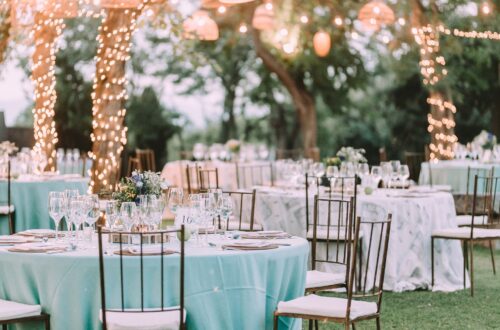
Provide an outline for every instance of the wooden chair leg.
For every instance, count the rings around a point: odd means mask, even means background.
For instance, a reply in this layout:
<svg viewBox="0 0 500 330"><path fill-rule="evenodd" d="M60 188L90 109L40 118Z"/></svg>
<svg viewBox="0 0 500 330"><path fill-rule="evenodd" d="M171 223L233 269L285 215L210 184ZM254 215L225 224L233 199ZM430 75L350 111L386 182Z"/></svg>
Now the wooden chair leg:
<svg viewBox="0 0 500 330"><path fill-rule="evenodd" d="M319 330L319 321L317 320L315 320L314 323L315 330Z"/></svg>
<svg viewBox="0 0 500 330"><path fill-rule="evenodd" d="M468 245L467 241L463 241L463 256L464 260L463 269L463 277L464 289L466 289L466 271L469 267L468 266Z"/></svg>
<svg viewBox="0 0 500 330"><path fill-rule="evenodd" d="M470 251L470 268L469 268L471 284L471 297L475 296L474 295L474 272L473 259L473 255L474 241L472 241L471 240L469 249Z"/></svg>
<svg viewBox="0 0 500 330"><path fill-rule="evenodd" d="M376 326L377 330L380 330L381 328L380 321L380 317L377 317L376 320Z"/></svg>
<svg viewBox="0 0 500 330"><path fill-rule="evenodd" d="M345 328L346 330L350 330L350 322L347 320L345 324Z"/></svg>
<svg viewBox="0 0 500 330"><path fill-rule="evenodd" d="M355 323L352 323L352 329L355 330L356 330L356 328Z"/></svg>
<svg viewBox="0 0 500 330"><path fill-rule="evenodd" d="M308 324L309 330L313 330L313 320L308 320Z"/></svg>
<svg viewBox="0 0 500 330"><path fill-rule="evenodd" d="M274 317L273 324L273 328L274 330L278 330L278 320L279 316L275 314Z"/></svg>
<svg viewBox="0 0 500 330"><path fill-rule="evenodd" d="M3 324L2 326L2 330L7 330L7 324Z"/></svg>
<svg viewBox="0 0 500 330"><path fill-rule="evenodd" d="M435 280L434 271L434 237L431 237L431 286L434 287Z"/></svg>
<svg viewBox="0 0 500 330"><path fill-rule="evenodd" d="M493 270L494 275L496 275L496 269L494 255L493 247L493 243L490 239L489 244L490 251L492 264Z"/></svg>
<svg viewBox="0 0 500 330"><path fill-rule="evenodd" d="M9 223L9 227L10 235L13 235L15 232L14 220L13 213L9 212L8 219Z"/></svg>
<svg viewBox="0 0 500 330"><path fill-rule="evenodd" d="M45 319L45 330L50 330L50 315L47 315Z"/></svg>

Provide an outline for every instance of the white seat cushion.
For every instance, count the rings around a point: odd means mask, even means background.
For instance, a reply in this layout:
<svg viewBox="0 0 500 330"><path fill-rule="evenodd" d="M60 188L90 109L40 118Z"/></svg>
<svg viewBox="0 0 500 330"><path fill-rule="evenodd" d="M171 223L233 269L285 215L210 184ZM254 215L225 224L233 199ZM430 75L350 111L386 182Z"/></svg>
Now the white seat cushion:
<svg viewBox="0 0 500 330"><path fill-rule="evenodd" d="M180 325L180 312L177 307L171 307L162 312L155 312L146 310L143 312L137 312L137 310L129 309L130 312L106 311L107 325L108 330L178 330ZM102 323L102 309L100 312L100 319ZM184 310L184 320L186 316L186 312Z"/></svg>
<svg viewBox="0 0 500 330"><path fill-rule="evenodd" d="M241 228L240 230L239 221L235 220L230 220L228 226L228 230L238 230L249 231L250 229L250 223L244 222L241 223ZM255 223L254 222L253 229L255 231L259 231L263 230L263 229L262 225Z"/></svg>
<svg viewBox="0 0 500 330"><path fill-rule="evenodd" d="M315 270L307 271L306 278L306 289L308 289L328 286L339 285L345 283L346 277L346 273L335 273L323 272Z"/></svg>
<svg viewBox="0 0 500 330"><path fill-rule="evenodd" d="M432 231L432 236L437 236L453 238L469 238L471 235L471 227L462 227L458 228L443 229ZM474 228L473 233L473 238L500 238L500 229L494 229Z"/></svg>
<svg viewBox="0 0 500 330"><path fill-rule="evenodd" d="M472 223L472 215L460 215L456 217L457 222L459 226L470 226ZM474 219L474 225L486 225L488 222L488 218L485 214L480 216L475 216Z"/></svg>
<svg viewBox="0 0 500 330"><path fill-rule="evenodd" d="M12 213L16 210L15 209L14 205L3 205L1 206L0 207L0 214L3 215L7 215Z"/></svg>
<svg viewBox="0 0 500 330"><path fill-rule="evenodd" d="M279 302L277 310L279 313L302 314L338 318L345 318L347 309L347 299L330 297L325 297L312 294L285 302ZM350 314L350 319L353 320L359 317L371 315L377 313L377 303L371 302L352 300Z"/></svg>
<svg viewBox="0 0 500 330"><path fill-rule="evenodd" d="M11 301L4 300L0 299L0 321L25 317L36 316L41 314L41 305L29 305Z"/></svg>
<svg viewBox="0 0 500 330"><path fill-rule="evenodd" d="M316 235L317 239L324 240L328 239L331 240L338 240L343 241L347 239L346 236L347 232L343 227L339 232L336 227L330 227L329 233L329 237L328 235L328 231L326 227L323 228L318 226ZM310 228L307 233L307 238L309 239L313 239L314 231L313 233L313 228ZM359 235L360 239L363 236L363 232L360 230Z"/></svg>

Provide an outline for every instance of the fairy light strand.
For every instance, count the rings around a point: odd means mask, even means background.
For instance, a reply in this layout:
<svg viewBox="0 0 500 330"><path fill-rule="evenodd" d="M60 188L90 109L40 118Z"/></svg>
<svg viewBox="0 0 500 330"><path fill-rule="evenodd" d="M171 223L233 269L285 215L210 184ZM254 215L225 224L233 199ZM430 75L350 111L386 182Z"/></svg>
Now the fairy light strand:
<svg viewBox="0 0 500 330"><path fill-rule="evenodd" d="M121 154L127 141L127 129L124 124L126 112L124 105L128 97L126 89L128 81L125 75L125 64L130 58L130 50L133 33L136 29L137 19L145 5L143 2L137 9L116 9L108 10L102 21L97 39L98 45L96 57L96 72L94 77L92 98L93 102L93 116L91 140L93 144L93 149L89 156L93 159L91 174L90 190L94 192L105 190L113 191L116 187L120 169Z"/></svg>
<svg viewBox="0 0 500 330"><path fill-rule="evenodd" d="M456 125L454 118L456 112L456 108L450 100L444 100L445 96L441 93L433 90L440 81L447 76L446 63L445 59L440 53L440 47L438 30L435 30L432 26L428 25L420 28L411 28L416 42L420 47L420 59L419 64L423 82L431 91L430 96L426 101L431 107L431 111L428 115L428 131L431 135L430 152L430 156L431 160L444 159L449 159L454 157L453 145L459 140L454 133L454 129Z"/></svg>
<svg viewBox="0 0 500 330"><path fill-rule="evenodd" d="M34 96L35 106L33 110L34 122L35 151L45 155L47 158L47 171L55 171L55 161L56 153L55 146L58 140L54 119L55 112L54 110L57 97L55 87L56 82L55 71L55 66L57 47L57 42L64 28L64 24L62 19L53 19L41 13L37 13L34 18L34 23L32 32L35 48L32 59L32 73L31 78L34 84Z"/></svg>

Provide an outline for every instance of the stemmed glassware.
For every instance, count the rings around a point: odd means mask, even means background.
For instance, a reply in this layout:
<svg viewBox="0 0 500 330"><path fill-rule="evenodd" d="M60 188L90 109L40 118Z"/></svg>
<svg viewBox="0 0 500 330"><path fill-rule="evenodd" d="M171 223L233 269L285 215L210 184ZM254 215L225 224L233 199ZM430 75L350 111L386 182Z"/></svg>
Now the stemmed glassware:
<svg viewBox="0 0 500 330"><path fill-rule="evenodd" d="M168 206L172 213L176 214L177 210L181 205L182 207L184 197L184 193L182 188L172 188L169 190L168 197Z"/></svg>
<svg viewBox="0 0 500 330"><path fill-rule="evenodd" d="M399 169L399 177L402 183L404 189L405 186L406 188L406 182L410 175L410 173L408 165L401 165Z"/></svg>
<svg viewBox="0 0 500 330"><path fill-rule="evenodd" d="M222 197L219 202L218 208L220 211L222 226L220 226L224 229L228 227L228 225L229 219L232 213L234 205L233 202L232 198L229 196L222 196Z"/></svg>
<svg viewBox="0 0 500 330"><path fill-rule="evenodd" d="M100 210L99 199L97 194L93 194L86 196L86 205L87 215L85 219L85 223L87 223L94 230L95 223L96 223L100 216Z"/></svg>
<svg viewBox="0 0 500 330"><path fill-rule="evenodd" d="M124 202L121 204L120 211L120 216L121 218L126 231L130 232L136 220L137 207L135 203L136 202Z"/></svg>
<svg viewBox="0 0 500 330"><path fill-rule="evenodd" d="M57 192L49 192L49 214L53 220L55 224L55 238L57 242L59 240L58 233L59 224L64 215L65 211L64 206L64 197L63 193Z"/></svg>
<svg viewBox="0 0 500 330"><path fill-rule="evenodd" d="M79 195L79 191L77 190L65 190L64 193L64 216L68 233L67 234L67 240L71 239L72 233L72 220L70 216L71 203L72 201L77 199Z"/></svg>
<svg viewBox="0 0 500 330"><path fill-rule="evenodd" d="M86 215L85 210L86 208L84 204L84 201L80 199L73 199L70 203L69 218L71 222L75 227L75 231L76 233L75 237L77 241L79 238L79 228L80 226L83 222Z"/></svg>
<svg viewBox="0 0 500 330"><path fill-rule="evenodd" d="M390 188L390 180L392 172L392 167L390 163L388 162L381 162L382 175L382 179L385 187L388 188Z"/></svg>
<svg viewBox="0 0 500 330"><path fill-rule="evenodd" d="M119 213L118 202L114 200L113 200L106 202L105 209L105 211L107 224L111 230L115 227L116 223L116 221L119 217Z"/></svg>
<svg viewBox="0 0 500 330"><path fill-rule="evenodd" d="M382 177L382 170L381 166L372 166L371 173L373 184L377 188Z"/></svg>

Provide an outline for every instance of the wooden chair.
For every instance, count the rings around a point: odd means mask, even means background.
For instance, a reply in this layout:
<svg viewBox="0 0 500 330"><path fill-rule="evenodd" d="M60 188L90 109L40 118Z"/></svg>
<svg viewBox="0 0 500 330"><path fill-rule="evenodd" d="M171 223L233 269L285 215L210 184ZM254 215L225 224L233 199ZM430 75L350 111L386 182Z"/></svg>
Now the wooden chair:
<svg viewBox="0 0 500 330"><path fill-rule="evenodd" d="M99 261L101 296L101 319L104 330L109 328L116 329L130 328L130 322L133 318L136 330L157 328L168 329L185 329L184 290L185 244L183 239L180 240L180 251L179 255L164 257L173 252L165 249L163 239L158 248L158 252L144 251L144 234L135 232L107 232L107 234L119 236L119 260L120 278L115 280L120 282L120 295L113 299L107 299L105 275L105 264L103 240L107 240L107 236L103 237L101 227L98 227ZM174 258L179 260L179 306L165 307L164 289L165 285L165 278L171 274L165 274L165 258ZM156 277L145 279L144 272L144 259L146 255L149 270L156 261L160 275L158 284L150 287L156 290L145 289L145 284L153 285L149 283ZM122 246L124 235L132 234L140 239L137 254L124 257L128 250ZM133 289L128 296L125 291L132 285L131 278L138 278L140 289L140 296L134 295L134 298L140 299L140 305L133 308L126 306L126 302L130 301ZM158 234L163 236L171 234L185 236L184 224L180 229L152 232L147 234ZM149 301L161 301L157 308L149 308L150 303L145 301L145 297ZM110 301L120 301L119 305L109 309L106 303ZM124 267L126 259L136 266L139 258L139 267ZM125 274L125 270L132 272L140 271L140 277L134 274L129 277ZM153 259L151 255L157 255Z"/></svg>
<svg viewBox="0 0 500 330"><path fill-rule="evenodd" d="M283 159L287 159L298 160L303 158L304 152L302 149L277 149L276 152L276 159L278 160Z"/></svg>
<svg viewBox="0 0 500 330"><path fill-rule="evenodd" d="M199 191L202 192L206 192L210 189L215 189L220 188L219 183L219 178L218 169L216 168L208 169L204 169L200 167L198 167L197 171L198 175Z"/></svg>
<svg viewBox="0 0 500 330"><path fill-rule="evenodd" d="M357 323L366 320L375 320L377 329L380 329L380 320L383 289L391 223L391 214L386 219L379 221L363 221L358 217L355 224L355 231L351 238L353 242L353 252L359 243L360 226L364 227L364 231L370 233L369 240L365 240L367 252L365 268L361 270L363 276L361 290L355 291L355 277L356 253L351 254L350 265L347 269L347 298L327 297L312 294L289 301L279 303L274 315L274 329L278 329L279 317L286 317L308 319L311 325L311 320L327 322L328 321L344 324L346 330ZM376 300L373 302L362 300L370 298Z"/></svg>
<svg viewBox="0 0 500 330"><path fill-rule="evenodd" d="M223 194L229 196L233 199L234 205L236 211L233 219L226 223L226 230L253 231L259 231L263 229L261 224L257 224L255 221L255 211L256 191L255 189L251 191L224 191ZM221 225L219 222L219 228Z"/></svg>
<svg viewBox="0 0 500 330"><path fill-rule="evenodd" d="M421 165L425 162L425 154L423 153L411 152L405 152L404 155L405 161L409 168L410 175L410 179L416 182L418 182L421 169Z"/></svg>
<svg viewBox="0 0 500 330"><path fill-rule="evenodd" d="M493 246L492 241L500 239L500 177L487 176L483 177L476 175L474 178L474 196L472 204L471 221L470 226L435 230L432 234L431 241L432 285L434 285L434 243L436 239L445 240L458 240L463 243L464 255L464 266L463 270L464 290L466 287L466 269L469 269L471 285L470 290L472 297L474 293L473 247L476 242L488 241L490 249L493 273L496 274ZM469 256L470 258L470 268L469 265Z"/></svg>
<svg viewBox="0 0 500 330"><path fill-rule="evenodd" d="M0 205L0 215L6 216L8 220L9 224L9 232L11 235L15 233L15 226L14 219L15 207L12 203L11 198L11 163L10 158L7 163L7 186L6 199Z"/></svg>
<svg viewBox="0 0 500 330"><path fill-rule="evenodd" d="M251 164L245 163L236 163L236 173L237 185L238 189L251 189L255 186L273 186L274 184L273 166L271 162L266 163Z"/></svg>
<svg viewBox="0 0 500 330"><path fill-rule="evenodd" d="M8 311L7 314L0 319L0 325L2 325L2 330L8 330L8 325L21 323L24 324L35 322L43 322L46 330L50 330L50 315L45 313L41 312L41 305L31 305L23 304L16 302L5 300L0 299L0 310Z"/></svg>
<svg viewBox="0 0 500 330"><path fill-rule="evenodd" d="M155 155L153 150L151 149L136 149L135 151L137 159L140 164L142 171L150 171L155 172L156 170Z"/></svg>
<svg viewBox="0 0 500 330"><path fill-rule="evenodd" d="M458 198L456 207L458 216L457 215L458 226L469 226L472 220L472 213L471 215L474 192L474 184L475 176L484 177L494 177L494 166L487 168L474 168L469 166L467 169L467 175L466 190L465 195L456 197ZM484 197L482 196L477 196L478 200Z"/></svg>
<svg viewBox="0 0 500 330"><path fill-rule="evenodd" d="M128 160L127 173L127 177L129 177L131 176L133 171L137 171L142 172L143 170L140 160L136 157L129 156Z"/></svg>
<svg viewBox="0 0 500 330"><path fill-rule="evenodd" d="M312 230L308 230L307 238L311 241L311 266L312 270L307 272L306 281L306 292L316 292L329 289L338 288L347 288L350 259L352 251L353 221L353 198L345 199L341 199L321 198L315 195L314 200L314 220ZM317 271L318 265L329 265L336 269L333 271ZM323 256L319 256L318 249L318 243L324 251Z"/></svg>
<svg viewBox="0 0 500 330"><path fill-rule="evenodd" d="M185 181L187 185L187 190L188 194L198 193L199 189L199 179L198 170L201 166L196 163L192 165L187 164L185 168L185 173L186 179Z"/></svg>

